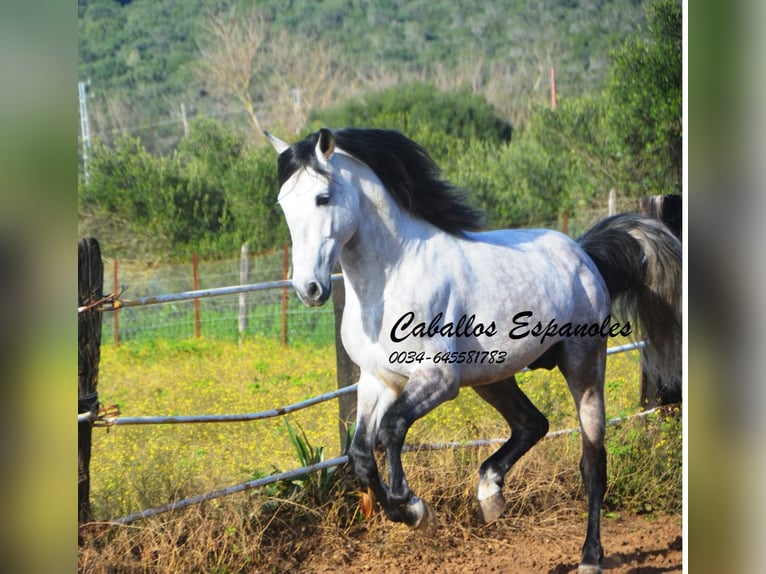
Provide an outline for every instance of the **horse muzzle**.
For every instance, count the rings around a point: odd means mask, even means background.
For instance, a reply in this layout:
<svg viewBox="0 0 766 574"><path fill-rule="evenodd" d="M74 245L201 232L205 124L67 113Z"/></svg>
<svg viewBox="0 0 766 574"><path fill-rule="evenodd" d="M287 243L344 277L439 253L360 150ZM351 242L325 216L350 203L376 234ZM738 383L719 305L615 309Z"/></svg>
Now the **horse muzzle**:
<svg viewBox="0 0 766 574"><path fill-rule="evenodd" d="M324 285L318 281L315 280L309 281L302 285L295 285L295 289L298 296L304 304L310 307L321 306L327 301L331 293L331 285Z"/></svg>

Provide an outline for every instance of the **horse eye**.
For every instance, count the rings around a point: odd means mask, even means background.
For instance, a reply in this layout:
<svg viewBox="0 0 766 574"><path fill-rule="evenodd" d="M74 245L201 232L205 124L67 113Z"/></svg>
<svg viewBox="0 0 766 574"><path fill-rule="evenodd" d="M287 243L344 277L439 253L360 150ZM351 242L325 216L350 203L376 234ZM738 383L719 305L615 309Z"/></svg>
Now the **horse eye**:
<svg viewBox="0 0 766 574"><path fill-rule="evenodd" d="M323 206L329 204L330 199L330 195L326 193L325 194L321 194L316 196L316 205L319 206Z"/></svg>

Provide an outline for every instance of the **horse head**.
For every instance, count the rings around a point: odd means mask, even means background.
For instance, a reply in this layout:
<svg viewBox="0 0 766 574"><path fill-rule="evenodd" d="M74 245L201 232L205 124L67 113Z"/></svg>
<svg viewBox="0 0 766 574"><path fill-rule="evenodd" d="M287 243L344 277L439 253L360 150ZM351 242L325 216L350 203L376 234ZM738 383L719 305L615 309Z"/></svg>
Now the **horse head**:
<svg viewBox="0 0 766 574"><path fill-rule="evenodd" d="M268 133L266 135L279 155L279 179L280 187L278 202L285 216L292 240L293 284L300 299L308 306L322 305L328 298L331 292L331 274L337 262L342 248L355 232L359 216L359 206L358 195L347 186L336 165L337 156L334 135L329 129L324 128L301 141L291 145Z"/></svg>

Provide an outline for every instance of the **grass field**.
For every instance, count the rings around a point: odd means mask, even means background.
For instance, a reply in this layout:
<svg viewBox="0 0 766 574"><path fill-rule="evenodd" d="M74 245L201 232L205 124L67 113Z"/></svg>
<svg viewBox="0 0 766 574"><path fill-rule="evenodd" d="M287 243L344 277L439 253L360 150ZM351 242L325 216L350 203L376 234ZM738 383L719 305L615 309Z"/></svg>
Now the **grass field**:
<svg viewBox="0 0 766 574"><path fill-rule="evenodd" d="M103 346L99 382L100 402L119 405L123 416L218 414L254 412L286 405L336 389L334 345L296 344L284 347L271 339L254 338L242 343L202 339L142 342ZM301 465L283 417L263 421L182 425L123 426L94 430L91 466L91 501L96 521L106 521L148 508ZM214 501L196 509L163 515L109 534L108 543L87 541L80 551L81 566L119 562L144 565L145 558L135 555L136 544L176 556L181 562L166 566L177 571L240 571L274 527L294 542L301 537L297 521L312 517L326 530L346 531L364 519L359 509L359 485L346 469L339 469L318 499L301 480ZM671 412L608 428L609 473L606 512L681 512L681 420ZM540 508L556 508L583 497L577 464L581 453L578 434L542 442L513 468L506 483L512 492L506 495L513 513L540 512ZM472 508L478 465L492 451L491 447L405 454L404 464L414 490L433 503L438 512L462 524ZM464 441L508 435L504 421L470 390L462 390L458 398L442 406L412 426L406 442ZM536 405L549 417L551 430L577 427L572 400L558 371L537 371L520 375L521 385ZM628 351L608 358L606 385L608 418L639 412L639 353ZM341 451L335 400L287 415L292 428L304 430L308 445L323 448L327 459ZM195 559L177 557L177 537L181 523L203 532L208 549ZM222 526L230 529L230 537L219 537ZM241 544L246 537L250 546L246 553ZM221 561L221 570L210 567Z"/></svg>
<svg viewBox="0 0 766 574"><path fill-rule="evenodd" d="M296 345L285 347L270 339L248 340L242 346L224 341L191 339L177 342L159 341L103 347L99 387L101 403L118 405L123 416L215 414L254 412L294 403L336 389L334 346ZM114 518L209 489L249 480L254 477L297 466L295 451L282 417L263 421L182 425L156 425L124 426L94 432L92 466L92 500L96 516L101 519ZM408 435L408 442L464 441L507 435L507 428L501 417L467 388L453 401L443 405L415 424ZM535 404L549 417L551 429L577 427L572 400L559 372L538 371L520 375L521 384ZM638 353L630 352L609 357L607 373L607 417L625 416L638 410ZM290 423L303 429L311 445L323 446L329 458L341 452L336 401L331 401L288 415Z"/></svg>

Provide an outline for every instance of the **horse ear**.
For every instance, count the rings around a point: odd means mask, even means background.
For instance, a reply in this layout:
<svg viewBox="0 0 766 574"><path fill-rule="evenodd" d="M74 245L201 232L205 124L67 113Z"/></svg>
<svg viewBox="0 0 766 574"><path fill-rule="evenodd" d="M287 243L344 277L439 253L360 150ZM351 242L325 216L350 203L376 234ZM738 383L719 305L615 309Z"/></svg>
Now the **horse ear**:
<svg viewBox="0 0 766 574"><path fill-rule="evenodd" d="M278 154L280 154L287 150L291 145L278 138L269 132L264 130L264 133L269 140L273 147L274 147Z"/></svg>
<svg viewBox="0 0 766 574"><path fill-rule="evenodd" d="M316 147L316 153L320 162L328 161L334 152L335 148L335 141L332 132L326 128L321 128L319 132L319 138Z"/></svg>

